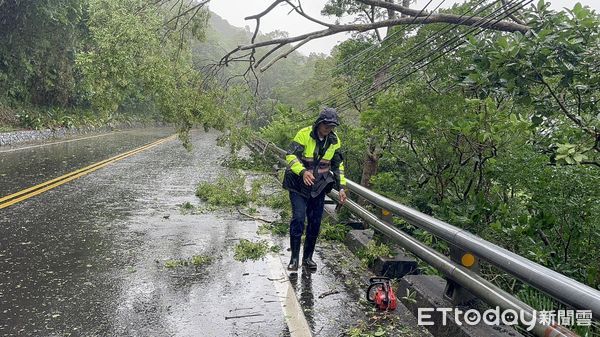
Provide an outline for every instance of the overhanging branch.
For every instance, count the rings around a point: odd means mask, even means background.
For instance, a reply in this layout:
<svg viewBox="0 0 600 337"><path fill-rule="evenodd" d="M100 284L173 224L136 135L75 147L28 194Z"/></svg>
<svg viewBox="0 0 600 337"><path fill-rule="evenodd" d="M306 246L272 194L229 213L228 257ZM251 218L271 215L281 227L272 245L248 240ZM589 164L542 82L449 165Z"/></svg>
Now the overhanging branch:
<svg viewBox="0 0 600 337"><path fill-rule="evenodd" d="M296 42L311 38L313 39L332 35L344 32L363 32L379 28L402 25L415 25L437 23L450 23L458 25L471 26L476 25L482 28L510 32L525 31L530 28L524 28L519 25L512 22L497 22L493 19L488 19L477 17L467 18L451 15L433 15L428 17L419 17L415 18L411 17L399 18L366 24L331 25L331 27L327 29L312 32L292 37L274 39L260 42L238 47L238 50L245 50L284 43L287 44Z"/></svg>
<svg viewBox="0 0 600 337"><path fill-rule="evenodd" d="M434 20L431 22L422 22L423 24L430 23L444 23L459 24L467 26L472 26L483 19L480 17L471 17L467 20L458 15L439 13L441 14L434 14L427 11L412 9L392 2L388 2L380 0L356 0L365 4L394 10L413 18L417 17L417 23L419 18L428 16ZM519 31L523 33L527 32L531 28L526 25L510 21L505 21L504 20L483 28L501 31L512 32Z"/></svg>
<svg viewBox="0 0 600 337"><path fill-rule="evenodd" d="M345 32L366 32L386 27L433 24L438 23L452 24L458 26L466 26L506 32L520 32L524 33L530 30L528 26L518 22L504 20L488 19L476 16L467 17L451 14L429 12L422 9L412 9L395 3L382 0L355 0L361 3L374 7L382 8L401 13L401 17L391 17L386 20L376 22L349 24L330 24L314 18L305 13L299 0L297 5L291 0L274 0L268 8L258 14L246 17L246 20L256 20L256 28L249 44L239 46L224 56L220 61L220 65L227 65L230 60L235 59L234 55L241 51L251 50L251 55L247 60L250 68L256 68L276 51L285 46L293 43L300 42L299 44L274 57L266 66L259 68L261 72L266 70L279 60L286 57L301 46L313 40ZM326 28L295 36L271 39L271 40L256 42L261 18L270 13L279 4L286 4L291 7L293 11L308 20L317 23ZM256 62L254 58L255 50L263 47L270 47L269 51Z"/></svg>

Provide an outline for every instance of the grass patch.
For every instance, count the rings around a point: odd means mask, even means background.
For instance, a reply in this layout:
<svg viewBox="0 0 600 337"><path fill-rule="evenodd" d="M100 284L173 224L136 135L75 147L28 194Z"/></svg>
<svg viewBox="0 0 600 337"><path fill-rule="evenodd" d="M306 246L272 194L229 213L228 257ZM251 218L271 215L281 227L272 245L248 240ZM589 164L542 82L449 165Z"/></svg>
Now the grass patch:
<svg viewBox="0 0 600 337"><path fill-rule="evenodd" d="M204 255L193 255L191 259L191 264L196 267L199 267L208 264L212 261L212 257Z"/></svg>
<svg viewBox="0 0 600 337"><path fill-rule="evenodd" d="M327 222L323 222L321 226L320 237L326 240L343 242L344 241L349 230L349 228L343 224L337 224L333 225Z"/></svg>
<svg viewBox="0 0 600 337"><path fill-rule="evenodd" d="M246 211L252 215L259 213L257 207L264 206L280 211L280 219L287 221L291 213L291 206L287 191L281 190L279 186L275 185L272 177L263 177L252 180L249 191L245 190L246 177L240 173L235 173L227 175L222 175L218 177L216 182L211 183L205 182L199 183L196 192L196 196L207 203L207 211L214 210L215 207L239 206L248 206ZM181 206L182 213L196 212L196 209L188 201ZM264 192L266 184L270 186L265 190L276 190L277 192L268 194ZM279 224L273 228L277 231L281 226ZM203 209L197 209L202 213ZM252 207L248 205L252 202Z"/></svg>
<svg viewBox="0 0 600 337"><path fill-rule="evenodd" d="M383 243L378 244L373 241L370 241L366 248L359 250L356 255L364 266L369 267L373 266L373 264L377 257L393 257L391 248Z"/></svg>
<svg viewBox="0 0 600 337"><path fill-rule="evenodd" d="M196 207L191 203L190 202L186 202L181 205L180 206L180 210L181 214L191 214L195 212L196 211Z"/></svg>
<svg viewBox="0 0 600 337"><path fill-rule="evenodd" d="M245 181L245 177L237 173L225 176L220 176L215 183L202 182L197 186L196 195L202 200L213 206L235 206L246 205L251 199L250 195L246 192L244 187Z"/></svg>
<svg viewBox="0 0 600 337"><path fill-rule="evenodd" d="M266 172L270 172L272 163L264 156L252 152L249 158L242 158L236 155L226 158L221 164L222 166L234 169L240 169L244 170Z"/></svg>
<svg viewBox="0 0 600 337"><path fill-rule="evenodd" d="M284 190L279 191L279 192L269 195L265 197L261 200L259 202L261 206L266 206L273 209L281 209L279 210L287 209L291 209L291 204L289 199L288 192Z"/></svg>
<svg viewBox="0 0 600 337"><path fill-rule="evenodd" d="M245 212L250 215L255 215L259 213L258 209L254 207L250 207L246 208Z"/></svg>
<svg viewBox="0 0 600 337"><path fill-rule="evenodd" d="M246 177L240 173L233 173L226 175L222 175L218 177L216 182L212 183L207 182L203 182L199 184L196 190L196 195L202 200L207 202L212 206L239 206L246 205L250 202L257 202L258 206L269 204L278 205L283 203L279 200L275 201L273 196L264 196L262 193L263 185L271 180L269 177L253 180L250 186L250 191L246 191L245 187Z"/></svg>
<svg viewBox="0 0 600 337"><path fill-rule="evenodd" d="M171 269L183 266L187 265L185 264L187 263L183 260L171 259L168 260L164 262L164 267L167 268Z"/></svg>
<svg viewBox="0 0 600 337"><path fill-rule="evenodd" d="M21 130L20 129L10 126L8 126L0 125L0 133L3 133L15 131Z"/></svg>
<svg viewBox="0 0 600 337"><path fill-rule="evenodd" d="M269 234L269 233L273 235L282 236L286 235L289 231L289 223L285 222L277 221L276 222L264 224L259 226L259 227L256 233L260 235Z"/></svg>
<svg viewBox="0 0 600 337"><path fill-rule="evenodd" d="M253 180L251 184L250 196L250 200L254 201L258 200L261 194L262 186L262 181L259 179L255 180Z"/></svg>
<svg viewBox="0 0 600 337"><path fill-rule="evenodd" d="M277 245L271 246L269 244L266 240L261 240L257 242L253 242L245 239L241 239L239 243L235 247L234 259L238 261L244 262L248 260L253 260L255 261L263 258L270 252L277 253L281 251L281 247Z"/></svg>
<svg viewBox="0 0 600 337"><path fill-rule="evenodd" d="M193 210L195 208L194 205L193 206L190 202L186 202L181 205L181 207L182 209L187 210Z"/></svg>
<svg viewBox="0 0 600 337"><path fill-rule="evenodd" d="M194 255L188 259L169 259L164 262L164 267L169 269L173 269L181 267L193 266L197 268L208 264L213 261L211 256L203 255Z"/></svg>

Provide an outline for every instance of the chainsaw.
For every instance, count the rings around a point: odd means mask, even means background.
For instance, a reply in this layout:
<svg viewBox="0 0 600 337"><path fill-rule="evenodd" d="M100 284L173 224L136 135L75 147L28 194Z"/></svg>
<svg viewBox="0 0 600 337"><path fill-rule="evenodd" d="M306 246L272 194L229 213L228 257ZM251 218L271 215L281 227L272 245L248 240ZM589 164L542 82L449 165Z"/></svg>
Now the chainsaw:
<svg viewBox="0 0 600 337"><path fill-rule="evenodd" d="M386 277L374 277L370 279L370 284L367 290L366 294L368 302L374 303L379 310L385 310L383 311L391 310L395 310L397 306L397 299L391 285L391 280Z"/></svg>

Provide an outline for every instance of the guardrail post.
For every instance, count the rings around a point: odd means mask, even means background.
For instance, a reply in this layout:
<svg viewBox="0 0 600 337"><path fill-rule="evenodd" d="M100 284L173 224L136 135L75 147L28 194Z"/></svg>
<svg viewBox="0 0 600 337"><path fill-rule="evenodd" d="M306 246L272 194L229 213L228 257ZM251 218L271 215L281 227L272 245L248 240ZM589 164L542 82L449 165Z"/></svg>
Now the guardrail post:
<svg viewBox="0 0 600 337"><path fill-rule="evenodd" d="M462 305L470 303L478 298L449 278L446 278L446 285L444 293L444 297L448 299L456 305ZM479 259L475 255L460 248L454 245L450 244L450 256L451 260L472 271L479 274L480 268Z"/></svg>

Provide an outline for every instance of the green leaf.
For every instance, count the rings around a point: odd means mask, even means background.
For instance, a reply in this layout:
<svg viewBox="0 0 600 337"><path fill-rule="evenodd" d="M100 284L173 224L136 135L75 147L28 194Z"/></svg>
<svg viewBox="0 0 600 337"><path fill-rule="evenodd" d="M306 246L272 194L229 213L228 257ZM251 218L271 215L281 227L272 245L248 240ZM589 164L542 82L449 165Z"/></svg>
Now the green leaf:
<svg viewBox="0 0 600 337"><path fill-rule="evenodd" d="M504 37L499 38L497 42L498 46L500 46L502 48L508 48L509 46L509 44L507 38L503 36Z"/></svg>
<svg viewBox="0 0 600 337"><path fill-rule="evenodd" d="M589 158L587 156L580 153L578 153L574 155L573 158L577 163L581 163L584 159L585 160Z"/></svg>
<svg viewBox="0 0 600 337"><path fill-rule="evenodd" d="M378 337L384 336L386 333L385 331L380 328L373 334L373 336Z"/></svg>
<svg viewBox="0 0 600 337"><path fill-rule="evenodd" d="M545 7L545 1L543 0L539 0L537 4L537 8L539 12L540 11L544 9Z"/></svg>
<svg viewBox="0 0 600 337"><path fill-rule="evenodd" d="M569 155L565 154L560 154L556 156L556 160L560 160L564 159Z"/></svg>
<svg viewBox="0 0 600 337"><path fill-rule="evenodd" d="M579 20L583 19L588 15L588 11L578 2L574 7L572 11L575 15Z"/></svg>

